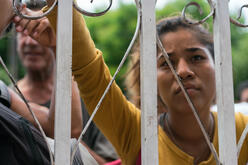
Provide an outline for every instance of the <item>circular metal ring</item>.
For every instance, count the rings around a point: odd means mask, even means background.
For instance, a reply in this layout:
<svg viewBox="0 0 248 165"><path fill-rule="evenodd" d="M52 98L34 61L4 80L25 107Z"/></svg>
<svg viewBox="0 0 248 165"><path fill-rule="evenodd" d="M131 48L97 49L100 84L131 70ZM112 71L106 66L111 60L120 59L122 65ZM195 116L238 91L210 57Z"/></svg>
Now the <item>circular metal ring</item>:
<svg viewBox="0 0 248 165"><path fill-rule="evenodd" d="M20 5L20 1L18 4L17 0L13 0L12 3L13 1L12 6L14 11L16 15L20 16L21 18L33 20L39 19L44 17L48 15L54 8L57 4L58 0L55 0L53 4L46 12L41 15L35 16L29 16L21 13L21 12L18 8L22 7Z"/></svg>
<svg viewBox="0 0 248 165"><path fill-rule="evenodd" d="M189 6L196 6L201 16L203 13L202 8L200 6L197 2L191 2L187 4L184 8L182 12L182 16L185 22L189 23L187 24L192 24L196 25L204 23L208 19L212 16L214 15L214 6L211 0L208 0L208 2L211 8L211 10L210 14L201 20L194 22L193 22L186 17L186 11Z"/></svg>
<svg viewBox="0 0 248 165"><path fill-rule="evenodd" d="M248 27L248 25L243 24L237 21L238 20L241 18L242 14L243 7L244 8L248 8L248 4L247 4L245 5L244 5L240 8L238 18L237 16L237 20L234 19L230 17L230 22L235 25L239 27L244 27L242 28L247 27Z"/></svg>
<svg viewBox="0 0 248 165"><path fill-rule="evenodd" d="M108 8L103 11L95 13L94 12L90 12L86 11L79 7L76 1L77 0L74 0L73 3L73 5L77 11L78 11L84 15L92 17L102 16L103 15L108 11L109 11L110 7L111 9L112 4L112 0L109 0L109 4L110 3L108 7Z"/></svg>

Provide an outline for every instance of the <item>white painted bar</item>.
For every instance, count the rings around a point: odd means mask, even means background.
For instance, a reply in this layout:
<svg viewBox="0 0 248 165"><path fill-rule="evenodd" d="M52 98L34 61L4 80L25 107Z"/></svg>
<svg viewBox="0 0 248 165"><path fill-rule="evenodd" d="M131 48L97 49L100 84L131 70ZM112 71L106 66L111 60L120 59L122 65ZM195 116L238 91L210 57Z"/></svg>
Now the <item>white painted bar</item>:
<svg viewBox="0 0 248 165"><path fill-rule="evenodd" d="M157 127L157 79L156 48L156 32L155 9L155 0L141 0L141 8L142 13L141 26L141 38L140 42L141 48L141 104L141 143L142 165L158 165L158 150Z"/></svg>
<svg viewBox="0 0 248 165"><path fill-rule="evenodd" d="M70 146L71 124L71 78L72 72L71 74L72 40L72 0L58 0L58 11L57 34L57 44L56 61L57 65L56 72L56 102L55 107L56 105L55 120L55 165L70 165Z"/></svg>
<svg viewBox="0 0 248 165"><path fill-rule="evenodd" d="M214 21L214 36L215 58L216 82L217 96L218 118L218 123L219 145L219 151L220 161L225 165L237 165L237 161L236 134L235 122L234 111L234 102L232 68L231 46L230 33L230 24L229 17L228 0L215 0L216 7Z"/></svg>

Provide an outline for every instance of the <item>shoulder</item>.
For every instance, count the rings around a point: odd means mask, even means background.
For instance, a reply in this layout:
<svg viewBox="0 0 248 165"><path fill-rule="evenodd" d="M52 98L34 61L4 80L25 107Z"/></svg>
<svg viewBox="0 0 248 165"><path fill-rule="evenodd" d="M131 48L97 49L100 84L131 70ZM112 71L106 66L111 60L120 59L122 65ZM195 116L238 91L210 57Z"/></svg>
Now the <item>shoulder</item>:
<svg viewBox="0 0 248 165"><path fill-rule="evenodd" d="M246 125L248 122L248 116L240 112L237 112L236 111L235 116L236 125Z"/></svg>
<svg viewBox="0 0 248 165"><path fill-rule="evenodd" d="M243 114L244 113L237 112L239 113L235 113L235 120L236 128L236 132L238 136L241 135L246 126L246 125L248 122L248 116Z"/></svg>
<svg viewBox="0 0 248 165"><path fill-rule="evenodd" d="M248 115L246 113L242 112L237 112L236 110L235 115L235 121L237 126L237 124L240 125L246 125L247 122L248 124ZM218 115L219 114L215 111L212 111L213 114L216 118ZM248 112L248 107L247 110Z"/></svg>
<svg viewBox="0 0 248 165"><path fill-rule="evenodd" d="M248 122L248 116L240 112L236 112L235 115L236 132L236 133L238 136L238 138L240 134L241 135L246 126L246 125ZM213 112L213 114L215 117L216 123L217 121L217 112Z"/></svg>

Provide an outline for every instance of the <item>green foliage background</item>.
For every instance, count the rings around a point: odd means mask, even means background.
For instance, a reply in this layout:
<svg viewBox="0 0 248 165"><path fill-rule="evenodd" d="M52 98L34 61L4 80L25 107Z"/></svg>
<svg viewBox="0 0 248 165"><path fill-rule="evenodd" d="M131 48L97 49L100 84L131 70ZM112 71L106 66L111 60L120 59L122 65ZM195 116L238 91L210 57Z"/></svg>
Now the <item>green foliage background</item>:
<svg viewBox="0 0 248 165"><path fill-rule="evenodd" d="M8 39L6 38L4 38L0 40L0 54L3 60L3 61L7 61L8 58L7 53L7 49ZM4 81L5 83L9 84L9 82L10 82L8 77L4 70L3 69L2 65L0 68L0 80Z"/></svg>
<svg viewBox="0 0 248 165"><path fill-rule="evenodd" d="M121 3L118 9L112 10L103 16L95 18L85 17L87 24L97 48L103 52L104 58L109 67L112 74L114 73L132 38L136 25L137 14L136 13L136 8L134 5L126 4ZM234 86L235 89L240 82L248 79L248 56L246 47L248 42L248 35L247 30L231 25L232 47L233 64ZM157 19L174 15L178 15L182 10L185 5L191 1L187 0L174 0L173 2L169 2L164 8L156 11ZM197 19L201 19L208 15L210 8L206 0L195 0L195 2L198 2L204 11L202 17L198 12L196 7L190 7L187 13L189 13L193 18ZM0 54L4 60L8 61L7 50L7 39L2 39L0 42ZM117 78L117 82L125 93L125 89L123 83L123 76L126 71L126 63ZM8 82L6 75L2 71L0 66L0 78ZM206 27L207 25L212 32L212 18L207 21ZM20 72L18 76L19 78L24 75L23 68L19 67L18 72ZM232 12L231 15L235 15Z"/></svg>

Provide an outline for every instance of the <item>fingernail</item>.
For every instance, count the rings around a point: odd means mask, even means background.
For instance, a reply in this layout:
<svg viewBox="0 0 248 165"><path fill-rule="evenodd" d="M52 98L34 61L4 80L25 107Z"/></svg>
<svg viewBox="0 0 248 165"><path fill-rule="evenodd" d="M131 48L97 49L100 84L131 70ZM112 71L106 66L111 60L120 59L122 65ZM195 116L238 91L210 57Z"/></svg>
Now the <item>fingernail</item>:
<svg viewBox="0 0 248 165"><path fill-rule="evenodd" d="M34 39L35 38L38 36L38 32L34 32L33 35Z"/></svg>
<svg viewBox="0 0 248 165"><path fill-rule="evenodd" d="M23 33L26 35L28 35L28 30L26 28Z"/></svg>
<svg viewBox="0 0 248 165"><path fill-rule="evenodd" d="M16 22L19 22L21 18L19 16L15 16L14 19Z"/></svg>
<svg viewBox="0 0 248 165"><path fill-rule="evenodd" d="M17 25L16 30L20 32L22 29L22 27L21 26L18 26Z"/></svg>

